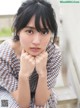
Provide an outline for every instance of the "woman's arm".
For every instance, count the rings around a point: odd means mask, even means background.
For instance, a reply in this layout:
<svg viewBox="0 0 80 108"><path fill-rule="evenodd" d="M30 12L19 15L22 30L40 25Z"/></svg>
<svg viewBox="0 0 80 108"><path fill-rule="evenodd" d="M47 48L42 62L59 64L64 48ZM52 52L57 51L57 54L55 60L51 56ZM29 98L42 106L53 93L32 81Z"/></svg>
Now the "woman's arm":
<svg viewBox="0 0 80 108"><path fill-rule="evenodd" d="M35 99L35 103L36 107L34 108L47 108L44 106L48 105L50 107L56 108L57 101L56 96L53 90L52 89L48 89L48 87L44 85L46 85L46 79L44 77L40 77L39 80L36 92ZM48 103L48 104L47 105L47 103ZM39 106L41 107L38 107Z"/></svg>
<svg viewBox="0 0 80 108"><path fill-rule="evenodd" d="M46 54L48 53L44 51L44 52L35 58L36 60L36 70L39 76L38 82L35 95L35 104L38 105L44 106L47 101L49 98L50 94L50 90L48 90L47 81L47 71L46 67L48 54Z"/></svg>
<svg viewBox="0 0 80 108"><path fill-rule="evenodd" d="M21 107L22 108L29 108L31 98L30 93L29 76L30 77L33 71L35 66L35 62L33 57L27 54L26 52L22 51L22 54L20 60L20 67L19 78L18 87L17 91L13 92L12 95L19 104Z"/></svg>
<svg viewBox="0 0 80 108"><path fill-rule="evenodd" d="M21 108L29 108L30 102L30 91L29 82L29 78L25 78L27 79L25 80L26 79L21 76L19 76L18 89L15 91L11 93L11 94L19 105L20 107Z"/></svg>
<svg viewBox="0 0 80 108"><path fill-rule="evenodd" d="M47 76L41 77L43 76L39 76L38 83L35 96L35 104L38 105L44 106L48 99L49 99L51 92L48 88L47 83Z"/></svg>

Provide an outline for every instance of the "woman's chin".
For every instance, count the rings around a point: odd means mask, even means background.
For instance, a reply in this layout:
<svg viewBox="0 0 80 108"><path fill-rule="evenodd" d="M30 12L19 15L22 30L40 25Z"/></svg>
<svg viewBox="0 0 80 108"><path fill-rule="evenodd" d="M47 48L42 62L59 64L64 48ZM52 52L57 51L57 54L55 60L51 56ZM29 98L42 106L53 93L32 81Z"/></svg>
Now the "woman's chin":
<svg viewBox="0 0 80 108"><path fill-rule="evenodd" d="M37 54L30 54L31 56L35 57L39 55L41 53Z"/></svg>
<svg viewBox="0 0 80 108"><path fill-rule="evenodd" d="M29 52L30 55L34 57L39 56L37 55L41 54L41 52L39 53L33 53Z"/></svg>

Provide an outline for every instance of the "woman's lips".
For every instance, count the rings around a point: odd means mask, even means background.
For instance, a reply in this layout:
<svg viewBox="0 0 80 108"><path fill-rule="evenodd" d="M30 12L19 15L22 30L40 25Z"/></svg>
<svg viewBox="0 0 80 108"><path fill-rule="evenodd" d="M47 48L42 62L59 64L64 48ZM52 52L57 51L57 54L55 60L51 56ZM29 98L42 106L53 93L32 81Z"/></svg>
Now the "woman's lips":
<svg viewBox="0 0 80 108"><path fill-rule="evenodd" d="M29 49L33 52L39 52L40 50L40 48L31 48Z"/></svg>

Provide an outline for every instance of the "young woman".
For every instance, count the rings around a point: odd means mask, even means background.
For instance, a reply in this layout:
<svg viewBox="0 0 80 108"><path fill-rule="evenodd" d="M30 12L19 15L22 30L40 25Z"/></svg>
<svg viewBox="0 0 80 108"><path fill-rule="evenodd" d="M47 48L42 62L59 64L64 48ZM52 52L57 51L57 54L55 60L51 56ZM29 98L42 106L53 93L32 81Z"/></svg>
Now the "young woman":
<svg viewBox="0 0 80 108"><path fill-rule="evenodd" d="M11 108L34 108L32 107L40 108L44 108L45 105L48 104L49 108L56 108L56 100L55 96L53 89L60 69L61 63L61 53L59 47L50 41L53 35L55 37L52 39L55 39L57 35L57 25L53 8L52 9L51 4L43 0L28 0L30 1L25 1L20 7L15 17L14 23L13 25L14 35L13 39L6 41L3 42L0 46L0 104L2 107Z"/></svg>

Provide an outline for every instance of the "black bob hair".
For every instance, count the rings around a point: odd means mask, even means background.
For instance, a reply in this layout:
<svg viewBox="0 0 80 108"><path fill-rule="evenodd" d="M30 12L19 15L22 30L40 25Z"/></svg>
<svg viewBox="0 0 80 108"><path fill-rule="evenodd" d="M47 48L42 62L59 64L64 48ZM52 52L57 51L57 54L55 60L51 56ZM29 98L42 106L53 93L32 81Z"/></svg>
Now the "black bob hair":
<svg viewBox="0 0 80 108"><path fill-rule="evenodd" d="M16 13L15 19L13 24L13 28L12 28L14 32L14 36L13 39L14 41L18 41L19 39L19 35L18 37L17 33L26 26L32 17L33 16L35 16L35 26L37 31L39 32L41 31L40 22L40 17L44 28L45 29L47 29L47 26L49 30L50 29L53 34L54 32L54 38L57 37L57 27L58 29L57 25L55 13L52 7L51 8L51 4L44 0L26 0L26 1L22 3L22 4L18 10L17 15Z"/></svg>

